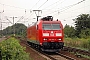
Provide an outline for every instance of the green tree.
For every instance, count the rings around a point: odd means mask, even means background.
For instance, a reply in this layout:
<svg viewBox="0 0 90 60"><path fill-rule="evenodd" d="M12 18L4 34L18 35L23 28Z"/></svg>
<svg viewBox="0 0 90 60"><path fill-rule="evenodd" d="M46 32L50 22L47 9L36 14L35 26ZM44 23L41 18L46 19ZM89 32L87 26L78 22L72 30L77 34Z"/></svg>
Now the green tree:
<svg viewBox="0 0 90 60"><path fill-rule="evenodd" d="M26 28L27 28L24 24L18 23L16 24L15 24L12 26L10 26L3 30L3 35L12 35L14 33L13 26L15 29L15 34L18 35L22 36L26 36Z"/></svg>
<svg viewBox="0 0 90 60"><path fill-rule="evenodd" d="M88 14L83 14L79 15L75 20L75 24L76 34L79 38L81 35L80 35L83 29L84 30L85 30L89 28L90 30L90 15Z"/></svg>
<svg viewBox="0 0 90 60"><path fill-rule="evenodd" d="M27 27L23 24L15 24L15 31L17 35L27 36L26 35L26 31ZM17 28L18 28L18 29L17 30Z"/></svg>
<svg viewBox="0 0 90 60"><path fill-rule="evenodd" d="M70 28L70 26L66 24L64 28L64 33L65 37L72 37L70 38L75 37L75 31L74 27L71 26Z"/></svg>
<svg viewBox="0 0 90 60"><path fill-rule="evenodd" d="M88 28L81 30L81 33L78 35L82 38L90 38L90 29Z"/></svg>

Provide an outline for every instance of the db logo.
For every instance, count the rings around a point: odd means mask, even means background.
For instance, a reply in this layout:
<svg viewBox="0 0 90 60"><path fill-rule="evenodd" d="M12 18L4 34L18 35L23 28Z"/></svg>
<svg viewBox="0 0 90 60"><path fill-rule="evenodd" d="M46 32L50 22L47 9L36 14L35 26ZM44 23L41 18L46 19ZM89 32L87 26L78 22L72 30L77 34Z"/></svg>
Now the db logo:
<svg viewBox="0 0 90 60"><path fill-rule="evenodd" d="M53 32L52 34L51 32L50 36L54 36Z"/></svg>

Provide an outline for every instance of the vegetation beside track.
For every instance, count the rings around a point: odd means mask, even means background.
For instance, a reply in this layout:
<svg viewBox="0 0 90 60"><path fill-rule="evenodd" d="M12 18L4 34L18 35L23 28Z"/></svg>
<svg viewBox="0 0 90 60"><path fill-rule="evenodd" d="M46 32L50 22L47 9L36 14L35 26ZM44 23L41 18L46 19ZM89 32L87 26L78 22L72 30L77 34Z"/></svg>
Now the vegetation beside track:
<svg viewBox="0 0 90 60"><path fill-rule="evenodd" d="M23 47L19 44L19 40L16 39L12 37L8 39L1 42L0 43L0 52L1 50L0 58L3 60L29 60L30 58L29 59L29 54L25 52L25 47Z"/></svg>
<svg viewBox="0 0 90 60"><path fill-rule="evenodd" d="M75 47L83 49L90 51L90 39L78 38L65 38L65 45L71 47Z"/></svg>
<svg viewBox="0 0 90 60"><path fill-rule="evenodd" d="M65 46L77 48L83 50L90 51L90 39L80 38L65 38ZM86 58L90 59L90 56L85 55L77 53L76 54L76 55L80 55Z"/></svg>

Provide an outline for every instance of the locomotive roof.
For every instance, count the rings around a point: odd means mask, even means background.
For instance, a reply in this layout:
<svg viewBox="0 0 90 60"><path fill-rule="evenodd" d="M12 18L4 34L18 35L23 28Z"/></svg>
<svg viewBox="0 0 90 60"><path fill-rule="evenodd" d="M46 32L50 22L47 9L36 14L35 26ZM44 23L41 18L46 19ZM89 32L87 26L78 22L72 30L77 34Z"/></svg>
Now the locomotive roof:
<svg viewBox="0 0 90 60"><path fill-rule="evenodd" d="M43 21L43 23L62 23L59 21Z"/></svg>

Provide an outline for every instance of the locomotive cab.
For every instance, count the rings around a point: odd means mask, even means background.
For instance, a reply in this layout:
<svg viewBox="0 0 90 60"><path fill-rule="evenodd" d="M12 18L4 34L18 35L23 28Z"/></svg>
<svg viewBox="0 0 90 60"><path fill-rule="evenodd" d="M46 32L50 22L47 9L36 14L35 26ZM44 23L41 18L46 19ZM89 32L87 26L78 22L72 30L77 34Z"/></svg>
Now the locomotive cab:
<svg viewBox="0 0 90 60"><path fill-rule="evenodd" d="M64 43L63 40L63 29L62 25L60 21L52 21L53 19L50 15L49 17L45 18L47 17L43 18L44 21L42 21L42 30L41 28L42 32L42 50L45 51L50 51L48 52L52 51L50 52L54 51L52 52L57 51L58 51L63 48ZM46 20L45 21L45 19L46 19Z"/></svg>

